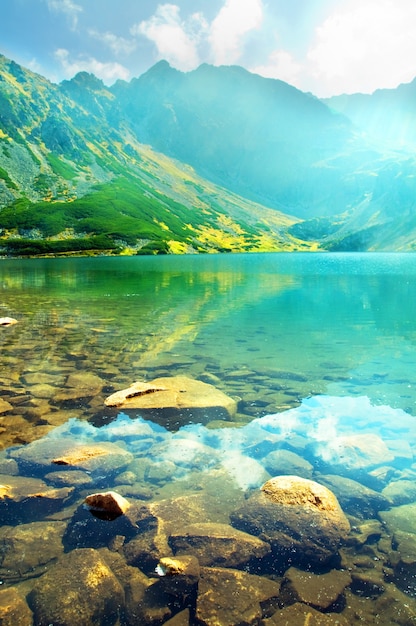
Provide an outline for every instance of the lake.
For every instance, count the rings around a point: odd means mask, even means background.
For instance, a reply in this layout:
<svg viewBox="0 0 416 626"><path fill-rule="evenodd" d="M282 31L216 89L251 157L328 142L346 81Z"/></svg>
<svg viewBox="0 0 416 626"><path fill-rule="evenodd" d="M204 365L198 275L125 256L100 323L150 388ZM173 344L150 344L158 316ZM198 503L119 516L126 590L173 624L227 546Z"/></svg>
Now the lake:
<svg viewBox="0 0 416 626"><path fill-rule="evenodd" d="M18 323L0 328L0 583L0 615L13 616L15 624L122 624L218 625L302 623L407 625L416 623L416 297L416 257L411 254L371 254L279 253L270 254L32 259L5 259L0 262L0 317L13 317ZM181 386L196 380L204 390L219 392L234 407L231 411L208 406L181 409L106 407L106 398L136 382L173 379ZM122 511L115 514L84 503L88 495L110 491L119 495ZM150 402L151 390L142 396Z"/></svg>

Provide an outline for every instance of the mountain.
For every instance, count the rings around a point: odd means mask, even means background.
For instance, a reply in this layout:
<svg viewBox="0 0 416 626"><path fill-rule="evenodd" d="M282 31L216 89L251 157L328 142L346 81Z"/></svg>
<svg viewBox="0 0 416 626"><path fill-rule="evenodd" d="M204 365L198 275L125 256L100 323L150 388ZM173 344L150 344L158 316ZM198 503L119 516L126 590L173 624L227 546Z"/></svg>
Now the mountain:
<svg viewBox="0 0 416 626"><path fill-rule="evenodd" d="M6 254L54 253L92 249L145 253L274 250L412 250L415 237L414 198L415 153L398 143L382 141L371 132L370 117L360 125L344 101L322 101L283 82L256 76L239 67L215 67L204 65L189 73L178 72L163 61L129 83L119 81L109 88L93 75L83 72L57 86L0 55L0 246ZM389 105L379 104L385 115Z"/></svg>
<svg viewBox="0 0 416 626"><path fill-rule="evenodd" d="M372 94L362 94L342 95L329 98L323 100L333 111L347 116L355 125L375 140L396 149L414 150L416 146L416 77L411 83L399 85L396 89L383 89L377 90Z"/></svg>

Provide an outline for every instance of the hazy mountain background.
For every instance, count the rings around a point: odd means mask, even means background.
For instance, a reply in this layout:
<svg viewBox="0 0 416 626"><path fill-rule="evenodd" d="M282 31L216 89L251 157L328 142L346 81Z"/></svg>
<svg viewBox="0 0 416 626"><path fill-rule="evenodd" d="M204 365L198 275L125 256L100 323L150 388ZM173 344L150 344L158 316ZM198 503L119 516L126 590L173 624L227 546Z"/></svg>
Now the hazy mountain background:
<svg viewBox="0 0 416 626"><path fill-rule="evenodd" d="M92 74L82 73L57 85L0 55L0 247L8 254L56 253L94 249L146 253L225 251L318 250L414 250L416 222L415 205L416 82L393 89L379 91L370 96L357 95L336 97L322 101L283 82L254 75L239 67L216 67L204 65L189 73L181 73L162 61L130 83L119 81L109 88Z"/></svg>

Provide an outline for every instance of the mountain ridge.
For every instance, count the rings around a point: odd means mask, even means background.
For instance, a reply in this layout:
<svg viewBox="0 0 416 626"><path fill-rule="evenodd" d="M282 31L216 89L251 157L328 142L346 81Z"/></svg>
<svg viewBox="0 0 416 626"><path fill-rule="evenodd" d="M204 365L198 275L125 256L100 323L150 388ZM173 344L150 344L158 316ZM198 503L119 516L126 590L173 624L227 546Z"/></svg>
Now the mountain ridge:
<svg viewBox="0 0 416 626"><path fill-rule="evenodd" d="M236 66L218 68L205 64L185 74L162 61L128 83L119 80L109 88L94 75L83 72L57 85L0 55L0 246L7 255L29 250L50 253L66 252L65 248L91 244L101 250L159 253L229 251L413 249L414 156L401 148L381 146L332 102L326 103L281 81L263 78ZM404 219L400 233L398 215Z"/></svg>

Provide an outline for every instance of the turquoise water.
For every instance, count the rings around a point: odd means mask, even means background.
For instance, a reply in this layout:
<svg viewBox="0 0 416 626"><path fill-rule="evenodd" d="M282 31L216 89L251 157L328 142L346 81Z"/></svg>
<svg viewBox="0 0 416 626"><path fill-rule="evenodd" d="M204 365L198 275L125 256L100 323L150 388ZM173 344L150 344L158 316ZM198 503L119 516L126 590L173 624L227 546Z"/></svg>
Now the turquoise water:
<svg viewBox="0 0 416 626"><path fill-rule="evenodd" d="M53 622L56 614L33 599L33 587L65 553L84 548L107 549L122 535L125 547L132 538L117 526L104 526L99 540L83 539L75 520L86 494L111 489L136 502L177 502L177 498L205 497L208 505L193 513L203 522L229 524L236 510L274 474L299 474L333 489L353 529L338 556L323 568L333 573L349 571L353 579L330 608L311 603L319 610L354 623L383 624L414 624L416 617L415 589L416 561L416 524L403 525L400 515L410 519L416 509L415 421L416 405L416 256L400 254L271 254L120 258L4 260L0 263L0 316L18 319L17 325L0 328L0 398L5 402L0 415L0 484L13 484L13 477L42 480L46 488L69 488L65 498L34 507L22 496L10 502L10 493L1 503L5 525L0 536L0 574L3 589L14 588L35 614L34 623ZM238 412L223 423L208 412L202 424L187 414L185 420L164 422L163 415L105 411L104 399L135 381L178 375L210 383L235 400ZM126 461L94 468L73 467L61 478L62 467L50 465L53 451L70 443L87 445L114 444L126 452ZM8 534L18 527L33 533L31 565L14 567ZM253 564L247 562L236 568L287 585L286 570L293 563L275 560ZM196 607L166 600L164 617L152 618L146 610L136 623L166 623L177 611L190 610L190 624L212 623ZM40 524L54 523L59 530L56 550L43 564L37 555L43 550L33 538ZM155 555L133 562L152 581ZM321 575L323 566L294 560L294 566ZM284 593L273 609L282 610L295 602ZM90 623L134 623L124 616ZM377 529L366 540L359 540L367 523ZM298 457L279 456L274 453L282 450ZM127 547L117 551L126 559ZM80 392L84 379L89 390Z"/></svg>

